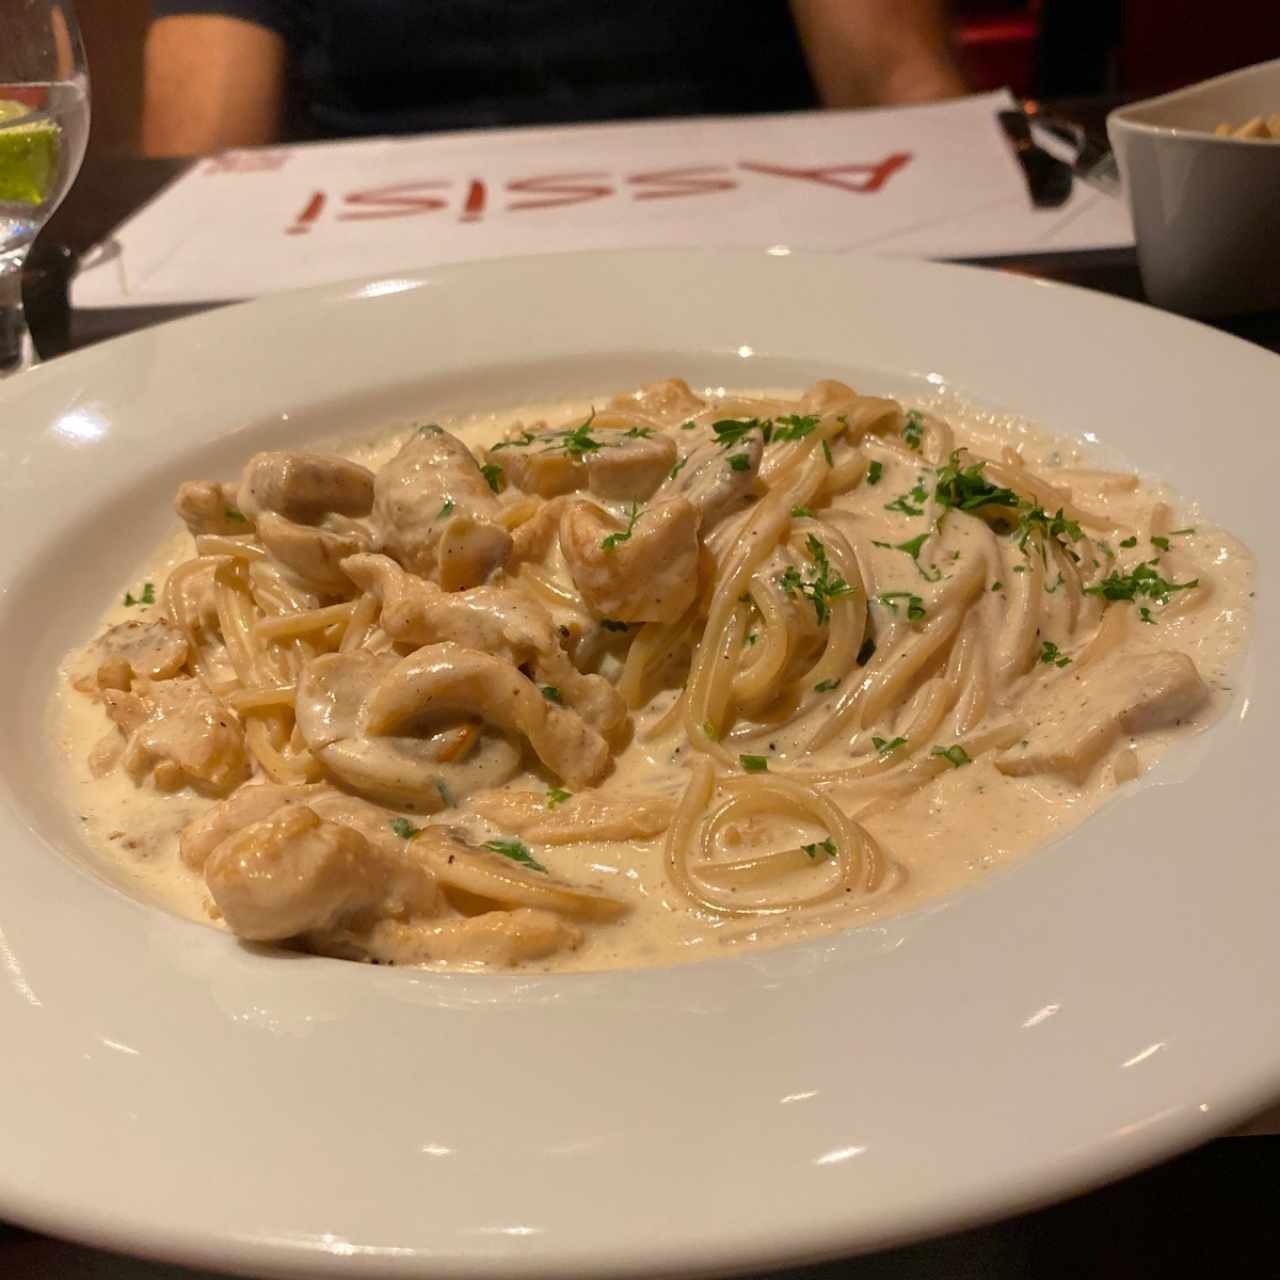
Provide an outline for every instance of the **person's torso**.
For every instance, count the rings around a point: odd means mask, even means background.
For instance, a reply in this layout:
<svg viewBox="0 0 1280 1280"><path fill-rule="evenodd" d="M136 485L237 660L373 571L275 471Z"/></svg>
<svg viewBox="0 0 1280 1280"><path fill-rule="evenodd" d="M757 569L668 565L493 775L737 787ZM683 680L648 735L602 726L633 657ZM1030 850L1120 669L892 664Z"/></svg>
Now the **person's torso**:
<svg viewBox="0 0 1280 1280"><path fill-rule="evenodd" d="M310 115L318 132L344 134L431 130L512 124L788 110L815 105L815 95L786 0L308 0L301 7L307 15L297 51Z"/></svg>

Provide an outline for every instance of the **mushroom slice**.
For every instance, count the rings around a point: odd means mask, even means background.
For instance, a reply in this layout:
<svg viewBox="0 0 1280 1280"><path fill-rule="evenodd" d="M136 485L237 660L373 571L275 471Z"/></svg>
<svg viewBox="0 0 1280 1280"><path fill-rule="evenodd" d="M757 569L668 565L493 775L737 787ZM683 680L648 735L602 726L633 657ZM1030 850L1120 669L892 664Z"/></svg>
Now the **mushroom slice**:
<svg viewBox="0 0 1280 1280"><path fill-rule="evenodd" d="M434 874L447 893L450 888L509 908L529 907L546 909L571 918L592 921L611 921L630 909L626 903L595 890L569 885L541 872L529 870L500 855L466 844L441 826L428 826L410 842L416 854Z"/></svg>
<svg viewBox="0 0 1280 1280"><path fill-rule="evenodd" d="M341 530L300 524L272 512L263 512L257 519L257 533L265 547L277 561L299 577L306 586L324 594L349 594L352 584L340 567L341 561L368 549L371 541L364 529L350 520Z"/></svg>
<svg viewBox="0 0 1280 1280"><path fill-rule="evenodd" d="M580 673L563 650L555 623L544 605L518 591L488 586L452 593L442 591L432 583L408 573L387 556L360 555L343 562L343 570L363 590L376 596L382 607L380 625L394 641L418 645L450 641L505 660L518 667L532 666L538 684L556 690L563 702L603 733L611 733L626 720L626 706L611 684L600 676Z"/></svg>
<svg viewBox="0 0 1280 1280"><path fill-rule="evenodd" d="M368 728L368 704L379 684L401 665L395 655L354 652L322 655L305 665L296 700L297 723L306 743L327 770L363 795L417 812L432 813L479 788L501 785L517 772L520 761L520 749L503 735L483 731L475 736L472 725L476 717L465 706L443 722L405 725L406 733L379 733ZM467 741L460 744L460 728Z"/></svg>
<svg viewBox="0 0 1280 1280"><path fill-rule="evenodd" d="M600 508L581 500L566 508L560 524L560 545L575 585L595 613L624 622L674 622L680 618L694 601L698 588L699 518L697 510L682 497L651 504L639 512L626 537L615 537L626 532Z"/></svg>
<svg viewBox="0 0 1280 1280"><path fill-rule="evenodd" d="M523 735L543 763L572 786L586 785L598 779L608 767L610 755L605 739L573 710L555 705L539 691L537 686L507 661L449 642L425 646L403 659L372 689L364 709L364 727L370 738L392 735L407 728L477 716L502 731Z"/></svg>
<svg viewBox="0 0 1280 1280"><path fill-rule="evenodd" d="M258 453L252 457L243 470L237 494L239 511L246 517L255 520L265 511L274 512L296 522L306 524L318 523L329 512L355 517L368 515L373 505L374 477L365 467L339 456L279 451Z"/></svg>
<svg viewBox="0 0 1280 1280"><path fill-rule="evenodd" d="M130 620L110 628L89 647L88 656L95 669L95 675L76 685L84 691L97 687L128 691L134 679L163 680L177 676L188 660L190 647L186 637L166 619L150 621Z"/></svg>

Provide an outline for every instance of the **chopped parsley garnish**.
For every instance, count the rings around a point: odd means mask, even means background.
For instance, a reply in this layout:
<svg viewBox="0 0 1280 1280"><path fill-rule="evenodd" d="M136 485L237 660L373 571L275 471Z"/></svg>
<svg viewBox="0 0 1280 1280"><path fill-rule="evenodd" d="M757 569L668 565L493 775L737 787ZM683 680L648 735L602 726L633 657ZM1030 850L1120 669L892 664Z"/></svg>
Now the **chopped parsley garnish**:
<svg viewBox="0 0 1280 1280"><path fill-rule="evenodd" d="M1026 567L1021 565L1017 565L1013 567L1013 572L1019 574L1023 574L1027 572Z"/></svg>
<svg viewBox="0 0 1280 1280"><path fill-rule="evenodd" d="M896 613L898 609L897 600L902 599L907 599L907 620L914 622L923 619L926 615L922 597L906 591L891 592L881 593L878 598L881 603Z"/></svg>
<svg viewBox="0 0 1280 1280"><path fill-rule="evenodd" d="M805 506L794 506L791 510L791 518L795 519L814 518L814 514L812 510Z"/></svg>
<svg viewBox="0 0 1280 1280"><path fill-rule="evenodd" d="M1196 533L1196 527L1188 527L1182 529L1170 531L1169 536L1181 536L1192 535Z"/></svg>
<svg viewBox="0 0 1280 1280"><path fill-rule="evenodd" d="M751 647L757 642L758 636L756 632L751 632L744 638L744 647Z"/></svg>
<svg viewBox="0 0 1280 1280"><path fill-rule="evenodd" d="M1004 582L997 580L991 584L990 589L993 592L998 592L1004 590Z"/></svg>
<svg viewBox="0 0 1280 1280"><path fill-rule="evenodd" d="M752 419L743 420L728 419L718 421L713 424L713 430L717 438L717 442L723 447L728 448L738 443L753 430L762 428L763 424L760 419Z"/></svg>
<svg viewBox="0 0 1280 1280"><path fill-rule="evenodd" d="M490 488L495 493L499 492L500 482L503 477L503 468L496 464L489 463L480 467L481 474Z"/></svg>
<svg viewBox="0 0 1280 1280"><path fill-rule="evenodd" d="M492 446L490 453L513 447L524 448L538 441L539 437L527 429L524 429L519 437L513 439L500 442Z"/></svg>
<svg viewBox="0 0 1280 1280"><path fill-rule="evenodd" d="M1151 543L1159 549L1163 551L1168 551L1170 546L1168 537L1164 536L1153 535L1150 538Z"/></svg>
<svg viewBox="0 0 1280 1280"><path fill-rule="evenodd" d="M879 756L884 758L908 743L908 737L900 736L887 740L878 736L873 736L872 742Z"/></svg>
<svg viewBox="0 0 1280 1280"><path fill-rule="evenodd" d="M551 685L541 687L540 691L545 699L558 705L563 705L563 698L561 690L558 687Z"/></svg>
<svg viewBox="0 0 1280 1280"><path fill-rule="evenodd" d="M644 439L650 439L654 434L654 429L649 427L637 427L633 426L623 433L623 438Z"/></svg>
<svg viewBox="0 0 1280 1280"><path fill-rule="evenodd" d="M876 485L880 482L883 472L883 465L881 461L877 460L872 460L869 464L867 474L867 481L869 485Z"/></svg>
<svg viewBox="0 0 1280 1280"><path fill-rule="evenodd" d="M1137 544L1137 536L1131 536L1120 541L1118 545L1122 548L1134 548Z"/></svg>
<svg viewBox="0 0 1280 1280"><path fill-rule="evenodd" d="M815 573L806 580L794 566L789 566L778 581L788 595L798 593L810 600L814 607L818 625L826 624L830 615L829 602L852 593L855 589L841 577L833 575L824 544L811 533L806 540L806 545L815 566Z"/></svg>
<svg viewBox="0 0 1280 1280"><path fill-rule="evenodd" d="M1164 605L1174 592L1198 587L1198 578L1184 583L1174 583L1163 578L1153 566L1156 561L1148 561L1140 564L1127 574L1113 573L1099 583L1084 589L1085 594L1099 595L1110 601L1134 600L1140 596L1146 596Z"/></svg>
<svg viewBox="0 0 1280 1280"><path fill-rule="evenodd" d="M697 425L693 420L688 420L682 424L681 429L684 430L691 430L696 429Z"/></svg>
<svg viewBox="0 0 1280 1280"><path fill-rule="evenodd" d="M600 544L602 549L608 551L614 550L621 543L630 540L637 520L640 509L638 502L632 501L626 530L613 533L605 537Z"/></svg>
<svg viewBox="0 0 1280 1280"><path fill-rule="evenodd" d="M945 759L952 767L958 768L973 762L963 747L957 744L949 748L944 748L936 745L931 751L931 755Z"/></svg>
<svg viewBox="0 0 1280 1280"><path fill-rule="evenodd" d="M391 830L400 837L407 840L419 833L420 829L403 817L399 817L387 823Z"/></svg>
<svg viewBox="0 0 1280 1280"><path fill-rule="evenodd" d="M585 455L599 451L604 445L590 434L590 428L596 414L594 407L588 418L577 427L571 430L559 432L553 437L556 442L548 446L549 451L560 448L576 460L580 461Z"/></svg>
<svg viewBox="0 0 1280 1280"><path fill-rule="evenodd" d="M918 516L924 514L923 508L913 506L907 501L911 494L905 494L900 496L891 503L885 504L885 510L901 513L910 516Z"/></svg>
<svg viewBox="0 0 1280 1280"><path fill-rule="evenodd" d="M719 730L709 718L703 722L702 727L703 731L707 737L713 741L717 741L720 736Z"/></svg>
<svg viewBox="0 0 1280 1280"><path fill-rule="evenodd" d="M1140 622L1148 624L1155 625L1155 619L1152 617L1150 608L1147 606L1139 606L1139 612Z"/></svg>
<svg viewBox="0 0 1280 1280"><path fill-rule="evenodd" d="M838 687L841 682L837 679L832 678L821 681L814 685L814 691L823 693L832 691Z"/></svg>
<svg viewBox="0 0 1280 1280"><path fill-rule="evenodd" d="M863 641L856 658L857 665L864 666L869 662L874 655L877 647L874 639L869 637Z"/></svg>
<svg viewBox="0 0 1280 1280"><path fill-rule="evenodd" d="M612 619L606 618L601 619L601 626L606 630L612 632L624 632L628 630L630 624Z"/></svg>
<svg viewBox="0 0 1280 1280"><path fill-rule="evenodd" d="M558 787L550 787L546 794L546 807L549 809L555 809L571 797L571 792Z"/></svg>
<svg viewBox="0 0 1280 1280"><path fill-rule="evenodd" d="M911 449L919 451L921 445L923 422L923 415L919 410L913 409L907 412L902 434L905 442Z"/></svg>
<svg viewBox="0 0 1280 1280"><path fill-rule="evenodd" d="M504 840L495 840L486 841L483 847L488 850L521 864L543 873L547 873L547 868L536 859L526 845L518 839Z"/></svg>
<svg viewBox="0 0 1280 1280"><path fill-rule="evenodd" d="M834 465L832 452L828 441L824 439L821 443L823 455L828 466Z"/></svg>
<svg viewBox="0 0 1280 1280"><path fill-rule="evenodd" d="M1033 533L1039 533L1045 541L1066 537L1073 541L1078 541L1084 536L1078 523L1065 517L1061 507L1053 517L1038 506L1025 509L1021 513L1014 535L1020 548L1025 551L1027 543ZM1041 547L1042 559L1045 554L1043 543Z"/></svg>
<svg viewBox="0 0 1280 1280"><path fill-rule="evenodd" d="M130 593L126 593L123 599L123 604L127 607L133 607L139 605L150 605L155 603L154 583L146 582L139 596L135 597Z"/></svg>
<svg viewBox="0 0 1280 1280"><path fill-rule="evenodd" d="M753 773L764 772L768 770L768 760L765 756L743 754L739 756L739 761L742 767L746 772Z"/></svg>
<svg viewBox="0 0 1280 1280"><path fill-rule="evenodd" d="M1017 508L1023 503L1011 489L993 485L984 478L985 461L979 461L967 467L960 467L960 451L952 452L946 465L936 471L935 498L941 507L967 511L973 511L986 506Z"/></svg>
<svg viewBox="0 0 1280 1280"><path fill-rule="evenodd" d="M1071 663L1071 658L1061 653L1058 647L1053 641L1042 641L1042 647L1039 656L1039 662L1046 665L1052 665L1062 668Z"/></svg>
<svg viewBox="0 0 1280 1280"><path fill-rule="evenodd" d="M247 517L237 509L232 507L227 507L224 512L225 519L235 523L247 523Z"/></svg>
<svg viewBox="0 0 1280 1280"><path fill-rule="evenodd" d="M690 454L675 463L668 474L668 479L675 479L683 468L688 464Z"/></svg>
<svg viewBox="0 0 1280 1280"><path fill-rule="evenodd" d="M820 857L834 857L837 853L837 847L832 838L828 837L821 841L802 845L802 849L810 858L815 860Z"/></svg>
<svg viewBox="0 0 1280 1280"><path fill-rule="evenodd" d="M813 432L818 426L819 418L815 416L788 415L775 419L772 439L780 442L795 441L803 438Z"/></svg>
<svg viewBox="0 0 1280 1280"><path fill-rule="evenodd" d="M919 573L928 581L937 581L941 576L941 570L936 568L930 572L919 564L919 556L925 542L929 535L927 531L900 544L890 544L873 539L873 545L886 549L899 550L911 556Z"/></svg>
<svg viewBox="0 0 1280 1280"><path fill-rule="evenodd" d="M437 520L451 514L455 508L455 504L453 498L446 498L437 516Z"/></svg>
<svg viewBox="0 0 1280 1280"><path fill-rule="evenodd" d="M750 469L750 458L748 454L743 453L739 454L730 455L727 460L728 464L733 471L740 472L746 471Z"/></svg>
<svg viewBox="0 0 1280 1280"><path fill-rule="evenodd" d="M445 806L450 807L454 807L454 801L447 786L443 780L437 778L433 780L436 788Z"/></svg>

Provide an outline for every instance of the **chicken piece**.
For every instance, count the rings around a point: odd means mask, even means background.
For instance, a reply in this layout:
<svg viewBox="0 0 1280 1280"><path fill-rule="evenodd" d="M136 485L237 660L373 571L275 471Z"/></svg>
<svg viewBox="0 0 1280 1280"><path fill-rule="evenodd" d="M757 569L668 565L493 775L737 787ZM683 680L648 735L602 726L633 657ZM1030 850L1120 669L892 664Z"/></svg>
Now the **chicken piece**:
<svg viewBox="0 0 1280 1280"><path fill-rule="evenodd" d="M569 499L565 497L557 497L541 503L534 514L514 529L512 550L508 563L508 571L525 561L538 562L544 560L554 544L558 534L560 518Z"/></svg>
<svg viewBox="0 0 1280 1280"><path fill-rule="evenodd" d="M676 806L675 798L643 793L638 794L586 792L572 796L551 809L548 794L531 791L495 790L474 793L470 798L469 807L496 826L541 844L555 845L591 841L627 841L647 839L664 833L670 825Z"/></svg>
<svg viewBox="0 0 1280 1280"><path fill-rule="evenodd" d="M263 512L270 511L298 523L315 524L331 512L355 518L368 515L373 505L374 477L365 467L335 455L283 452L262 452L253 456L243 470L237 493L238 507L243 516L256 521Z"/></svg>
<svg viewBox="0 0 1280 1280"><path fill-rule="evenodd" d="M558 690L564 703L573 708L604 734L617 729L626 718L626 706L611 684L600 676L580 674L563 650L555 623L546 608L528 595L508 589L485 586L448 594L429 582L405 572L386 556L360 555L343 562L343 570L360 589L374 595L382 605L381 626L393 640L419 646L447 640L501 658L518 667L531 666L538 684Z"/></svg>
<svg viewBox="0 0 1280 1280"><path fill-rule="evenodd" d="M364 932L339 931L310 939L313 948L324 953L393 964L420 964L443 962L488 967L509 967L580 946L583 932L552 912L528 908L492 910L467 918L407 921L381 920Z"/></svg>
<svg viewBox="0 0 1280 1280"><path fill-rule="evenodd" d="M129 691L134 679L165 680L177 675L187 663L190 646L185 636L165 619L148 622L130 620L110 628L89 647L88 656L96 674L76 684L83 692L96 688Z"/></svg>
<svg viewBox="0 0 1280 1280"><path fill-rule="evenodd" d="M102 696L108 713L127 739L122 759L125 769L137 784L151 773L157 786L168 791L189 782L207 790L224 791L244 780L250 772L242 727L235 713L221 704L197 679L177 677L163 681L137 680L129 693L106 689Z"/></svg>
<svg viewBox="0 0 1280 1280"><path fill-rule="evenodd" d="M384 549L410 571L439 582L447 591L479 585L506 562L511 550L511 535L500 521L501 506L465 444L437 426L420 428L378 474L374 484L374 521Z"/></svg>
<svg viewBox="0 0 1280 1280"><path fill-rule="evenodd" d="M698 590L699 518L697 510L684 498L674 498L647 506L638 514L627 538L610 544L610 536L624 532L602 509L586 501L575 502L564 511L560 527L560 546L577 590L597 614L624 622L672 622L678 620L694 601Z"/></svg>
<svg viewBox="0 0 1280 1280"><path fill-rule="evenodd" d="M1001 752L995 759L996 768L1007 775L1022 776L1039 773L1060 774L1079 784L1122 734L1138 734L1178 723L1197 712L1210 695L1191 658L1180 652L1162 651L1140 654L1115 654L1081 671L1069 668L1045 681L1038 719L1020 742Z"/></svg>
<svg viewBox="0 0 1280 1280"><path fill-rule="evenodd" d="M706 402L693 393L685 381L679 378L672 378L648 385L631 394L614 397L613 407L621 409L637 408L656 417L673 421L680 421L693 417L706 408Z"/></svg>
<svg viewBox="0 0 1280 1280"><path fill-rule="evenodd" d="M669 473L677 458L676 445L670 436L647 427L592 427L590 418L578 427L523 431L519 437L500 443L489 450L488 461L501 466L509 483L516 488L548 499L585 489L605 498L620 500L646 500Z"/></svg>
<svg viewBox="0 0 1280 1280"><path fill-rule="evenodd" d="M470 845L446 828L438 825L429 825L411 840L412 851L432 872L448 896L451 889L462 894L465 900L478 899L512 909L523 907L542 908L570 918L592 921L614 920L629 909L627 904L597 890L571 885L550 876L546 871L529 868L497 853Z"/></svg>
<svg viewBox="0 0 1280 1280"><path fill-rule="evenodd" d="M360 833L345 825L321 819L310 807L303 804L282 807L269 817L242 828L215 847L205 865L205 880L215 903L232 932L248 940L277 941L334 928L343 921L364 915L400 918L434 914L438 906L438 892L432 874L415 858L382 856Z"/></svg>
<svg viewBox="0 0 1280 1280"><path fill-rule="evenodd" d="M312 795L322 790L320 784L303 784L295 786L249 782L239 787L228 797L187 824L179 834L179 853L182 861L189 869L199 872L218 845L245 827L269 817L287 805L306 803Z"/></svg>
<svg viewBox="0 0 1280 1280"><path fill-rule="evenodd" d="M309 587L322 594L343 595L350 593L351 583L340 567L341 560L369 549L370 537L360 525L340 517L330 517L330 521L342 521L338 529L299 524L270 511L261 513L257 520L258 536L270 554Z"/></svg>
<svg viewBox="0 0 1280 1280"><path fill-rule="evenodd" d="M193 537L204 535L233 535L251 532L252 524L236 505L236 498L233 489L219 483L194 481L181 484L174 499L174 507Z"/></svg>
<svg viewBox="0 0 1280 1280"><path fill-rule="evenodd" d="M454 721L463 716L477 716L500 731L524 737L545 766L574 787L597 781L608 767L611 752L604 738L573 710L556 705L541 693L537 686L507 661L449 642L427 645L402 660L372 688L363 709L364 726L369 736L392 735L411 726ZM312 669L327 660L323 658L310 665Z"/></svg>
<svg viewBox="0 0 1280 1280"><path fill-rule="evenodd" d="M648 429L632 429L628 431L609 430L600 432L603 448L587 456L587 487L593 494L606 499L625 501L643 501L648 499L668 476L677 458L676 444L671 436Z"/></svg>
<svg viewBox="0 0 1280 1280"><path fill-rule="evenodd" d="M404 836L397 833L385 809L322 783L285 785L251 781L239 787L229 796L191 821L179 834L179 852L184 864L193 871L201 872L208 858L217 846L241 829L271 816L286 806L306 805L322 819L352 828L365 838L375 849L393 858L403 853Z"/></svg>
<svg viewBox="0 0 1280 1280"><path fill-rule="evenodd" d="M654 496L654 505L676 498L687 500L699 513L701 530L704 536L722 517L739 508L752 493L763 454L763 441L758 431L753 431L728 448L715 441L699 444L687 456L674 475L668 478ZM746 458L745 464L733 464L730 458Z"/></svg>
<svg viewBox="0 0 1280 1280"><path fill-rule="evenodd" d="M463 707L443 726L426 721L404 725L404 733L370 731L366 706L380 684L400 665L396 655L355 652L323 655L305 665L296 702L297 725L308 746L326 769L363 795L416 812L433 813L480 788L501 785L518 771L521 751L500 732L483 731L476 735L474 745L458 759L457 722L470 723L479 713Z"/></svg>

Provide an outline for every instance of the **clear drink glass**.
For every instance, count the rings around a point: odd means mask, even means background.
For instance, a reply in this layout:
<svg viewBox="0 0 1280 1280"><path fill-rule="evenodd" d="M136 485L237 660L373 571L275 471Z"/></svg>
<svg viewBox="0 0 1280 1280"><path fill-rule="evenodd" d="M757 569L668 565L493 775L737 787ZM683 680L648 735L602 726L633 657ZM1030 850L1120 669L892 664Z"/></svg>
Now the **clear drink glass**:
<svg viewBox="0 0 1280 1280"><path fill-rule="evenodd" d="M79 32L70 0L0 0L0 378L29 366L35 356L22 312L21 270L32 243L71 185L82 162L89 125L89 84Z"/></svg>

